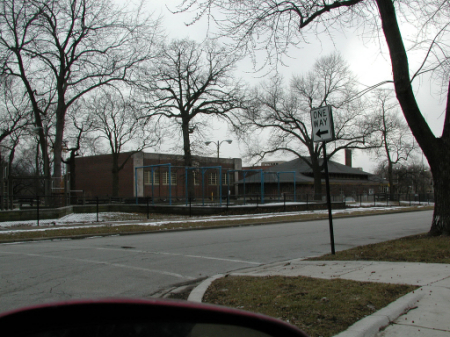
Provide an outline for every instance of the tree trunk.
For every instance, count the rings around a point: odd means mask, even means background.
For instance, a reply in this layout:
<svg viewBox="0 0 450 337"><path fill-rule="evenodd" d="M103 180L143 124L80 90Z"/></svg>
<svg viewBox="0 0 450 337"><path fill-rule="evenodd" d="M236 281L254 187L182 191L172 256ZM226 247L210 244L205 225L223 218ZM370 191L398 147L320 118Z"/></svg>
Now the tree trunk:
<svg viewBox="0 0 450 337"><path fill-rule="evenodd" d="M35 175L37 178L40 174L39 166L40 144L41 143L37 143L36 149L35 164ZM36 179L35 184L35 194L38 195L40 194L40 188L39 179Z"/></svg>
<svg viewBox="0 0 450 337"><path fill-rule="evenodd" d="M389 190L390 200L393 200L395 196L394 186L393 181L394 181L393 176L393 165L391 159L390 161L389 153L388 155L388 174Z"/></svg>
<svg viewBox="0 0 450 337"><path fill-rule="evenodd" d="M322 199L322 179L323 175L321 167L319 163L319 158L315 156L311 156L311 162L313 174L314 182L314 200L321 201Z"/></svg>
<svg viewBox="0 0 450 337"><path fill-rule="evenodd" d="M72 190L76 190L76 176L75 171L76 167L75 154L76 151L71 151L70 156L68 160L67 167L68 165L68 171L70 175L70 182L69 182L71 191Z"/></svg>
<svg viewBox="0 0 450 337"><path fill-rule="evenodd" d="M38 132L39 132L39 143L37 147L36 162L36 176L40 176L39 167L39 162L38 158L39 154L39 150L40 148L43 162L44 179L43 183L44 191L44 195L47 197L51 196L51 190L50 167L50 163L48 153L48 148L46 138L43 131L41 127ZM46 198L45 202L47 206L51 200L47 199ZM39 184L39 180L37 180L37 184Z"/></svg>
<svg viewBox="0 0 450 337"><path fill-rule="evenodd" d="M53 177L57 178L61 177L62 173L62 162L61 158L62 148L62 141L58 141L55 137L55 140L53 150L53 155L54 159L53 163L54 169L53 173Z"/></svg>
<svg viewBox="0 0 450 337"><path fill-rule="evenodd" d="M182 127L183 139L184 159L184 163L186 167L192 167L193 165L192 160L192 156L191 152L190 145L189 121L183 121ZM193 198L195 197L194 174L193 170L188 170L188 196L189 198Z"/></svg>
<svg viewBox="0 0 450 337"><path fill-rule="evenodd" d="M62 174L62 162L61 158L62 154L63 136L64 132L65 122L66 107L64 103L64 93L59 93L60 96L56 113L56 133L53 147L54 153L54 163L53 161L54 169L53 176L56 178L60 178Z"/></svg>
<svg viewBox="0 0 450 337"><path fill-rule="evenodd" d="M8 158L8 177L7 177L9 180L9 175L11 175L13 162L14 161L16 148L18 144L18 142L14 142L14 143L10 151Z"/></svg>
<svg viewBox="0 0 450 337"><path fill-rule="evenodd" d="M35 121L35 125L37 129L38 133L38 149L40 146L43 163L44 183L44 196L51 196L50 168L50 162L49 158L48 149L47 136L48 130L44 129L39 109L34 109ZM39 168L38 162L36 162L36 174L39 175L38 166ZM49 200L46 200L46 204L48 204Z"/></svg>
<svg viewBox="0 0 450 337"><path fill-rule="evenodd" d="M435 192L435 205L432 223L429 234L432 235L450 235L450 207L448 207L450 199L449 191L450 189L450 154L450 122L449 109L450 91L448 92L446 113L443 132L441 138L436 138L429 127L420 110L416 101L410 79L408 59L396 17L395 8L392 0L376 0L381 18L383 30L389 50L392 66L396 94L406 120L413 134L421 148L429 163L433 177Z"/></svg>
<svg viewBox="0 0 450 337"><path fill-rule="evenodd" d="M112 156L113 160L112 171L112 196L114 197L118 197L119 195L119 162L118 164L119 158L119 154L113 154Z"/></svg>
<svg viewBox="0 0 450 337"><path fill-rule="evenodd" d="M395 190L394 192L393 175L393 163L391 159L391 155L389 146L388 141L386 119L386 114L383 105L383 120L382 118L383 126L383 133L382 131L383 137L384 148L385 150L386 156L388 163L388 176L389 190L390 200L394 200L394 196Z"/></svg>
<svg viewBox="0 0 450 337"><path fill-rule="evenodd" d="M76 151L72 150L69 157L68 164L69 179L69 188L70 186L69 192L72 190L76 190L76 175L75 171L76 167L75 155ZM72 196L71 199L73 200L70 200L71 204L76 204L76 197L71 194Z"/></svg>
<svg viewBox="0 0 450 337"><path fill-rule="evenodd" d="M434 162L430 166L432 172L434 183L434 192L435 204L433 218L429 234L434 236L441 235L450 235L450 190L450 153L448 150L450 147L450 143L448 142L443 146L436 149L436 155L440 158Z"/></svg>

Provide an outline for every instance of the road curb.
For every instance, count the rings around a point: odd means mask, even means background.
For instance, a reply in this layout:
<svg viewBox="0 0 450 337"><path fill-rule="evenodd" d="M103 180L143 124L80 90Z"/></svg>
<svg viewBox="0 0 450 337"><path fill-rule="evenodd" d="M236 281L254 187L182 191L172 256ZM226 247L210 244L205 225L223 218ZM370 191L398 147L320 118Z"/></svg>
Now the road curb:
<svg viewBox="0 0 450 337"><path fill-rule="evenodd" d="M214 281L225 276L224 274L217 274L216 276L210 277L205 280L192 290L188 298L188 301L197 302L201 303L204 295L209 287L212 283Z"/></svg>
<svg viewBox="0 0 450 337"><path fill-rule="evenodd" d="M407 294L371 315L364 318L358 321L346 330L334 336L335 337L373 337L382 329L386 327L402 315L406 313L410 310L416 307L416 303L424 296L424 293L419 293L419 289Z"/></svg>

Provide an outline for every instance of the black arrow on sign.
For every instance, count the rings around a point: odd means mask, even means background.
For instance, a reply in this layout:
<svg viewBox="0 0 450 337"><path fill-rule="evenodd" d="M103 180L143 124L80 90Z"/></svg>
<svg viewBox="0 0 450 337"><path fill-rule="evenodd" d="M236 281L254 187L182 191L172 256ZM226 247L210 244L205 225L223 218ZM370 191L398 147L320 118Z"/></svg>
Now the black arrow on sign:
<svg viewBox="0 0 450 337"><path fill-rule="evenodd" d="M328 130L323 131L319 129L317 133L316 134L317 136L321 138L321 135L327 134L329 133Z"/></svg>

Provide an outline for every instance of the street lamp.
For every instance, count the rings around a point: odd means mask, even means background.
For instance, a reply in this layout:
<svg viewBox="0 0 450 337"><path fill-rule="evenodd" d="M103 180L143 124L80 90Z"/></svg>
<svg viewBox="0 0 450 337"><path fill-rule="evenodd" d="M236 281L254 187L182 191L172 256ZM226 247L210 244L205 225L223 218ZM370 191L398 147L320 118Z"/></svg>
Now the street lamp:
<svg viewBox="0 0 450 337"><path fill-rule="evenodd" d="M208 146L209 144L214 143L217 147L217 161L219 166L220 160L220 147L223 142L230 144L232 143L232 140L228 139L227 140L217 141L218 142L212 141L206 141L205 144L206 145ZM222 186L221 180L218 180L222 178L220 177L221 173L219 173L218 176L217 183L217 187L218 191L217 191L219 198L220 202L221 202ZM221 171L222 170L218 171L221 172Z"/></svg>
<svg viewBox="0 0 450 337"><path fill-rule="evenodd" d="M205 145L210 145L208 144L214 143L216 145L217 149L217 157L219 160L220 154L220 147L223 142L228 142L226 143L231 144L232 142L232 140L227 139L229 140L216 141L218 142L212 141L207 141L206 140Z"/></svg>
<svg viewBox="0 0 450 337"><path fill-rule="evenodd" d="M217 147L217 158L219 161L220 149L220 145L224 142L228 142L226 143L231 144L232 142L232 140L231 140L227 139L229 140L224 140L215 142L211 141L206 141L205 144L206 145L208 146L209 144L214 143Z"/></svg>

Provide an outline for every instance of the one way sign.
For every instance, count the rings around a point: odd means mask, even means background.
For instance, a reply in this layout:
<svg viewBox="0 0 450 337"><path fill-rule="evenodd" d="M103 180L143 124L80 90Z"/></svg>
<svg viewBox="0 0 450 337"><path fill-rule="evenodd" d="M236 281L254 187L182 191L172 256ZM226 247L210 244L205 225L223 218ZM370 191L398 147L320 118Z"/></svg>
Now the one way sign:
<svg viewBox="0 0 450 337"><path fill-rule="evenodd" d="M331 141L335 139L334 127L332 115L332 111L331 106L323 106L325 107L316 108L311 110L311 118L313 137L313 142L324 142Z"/></svg>

